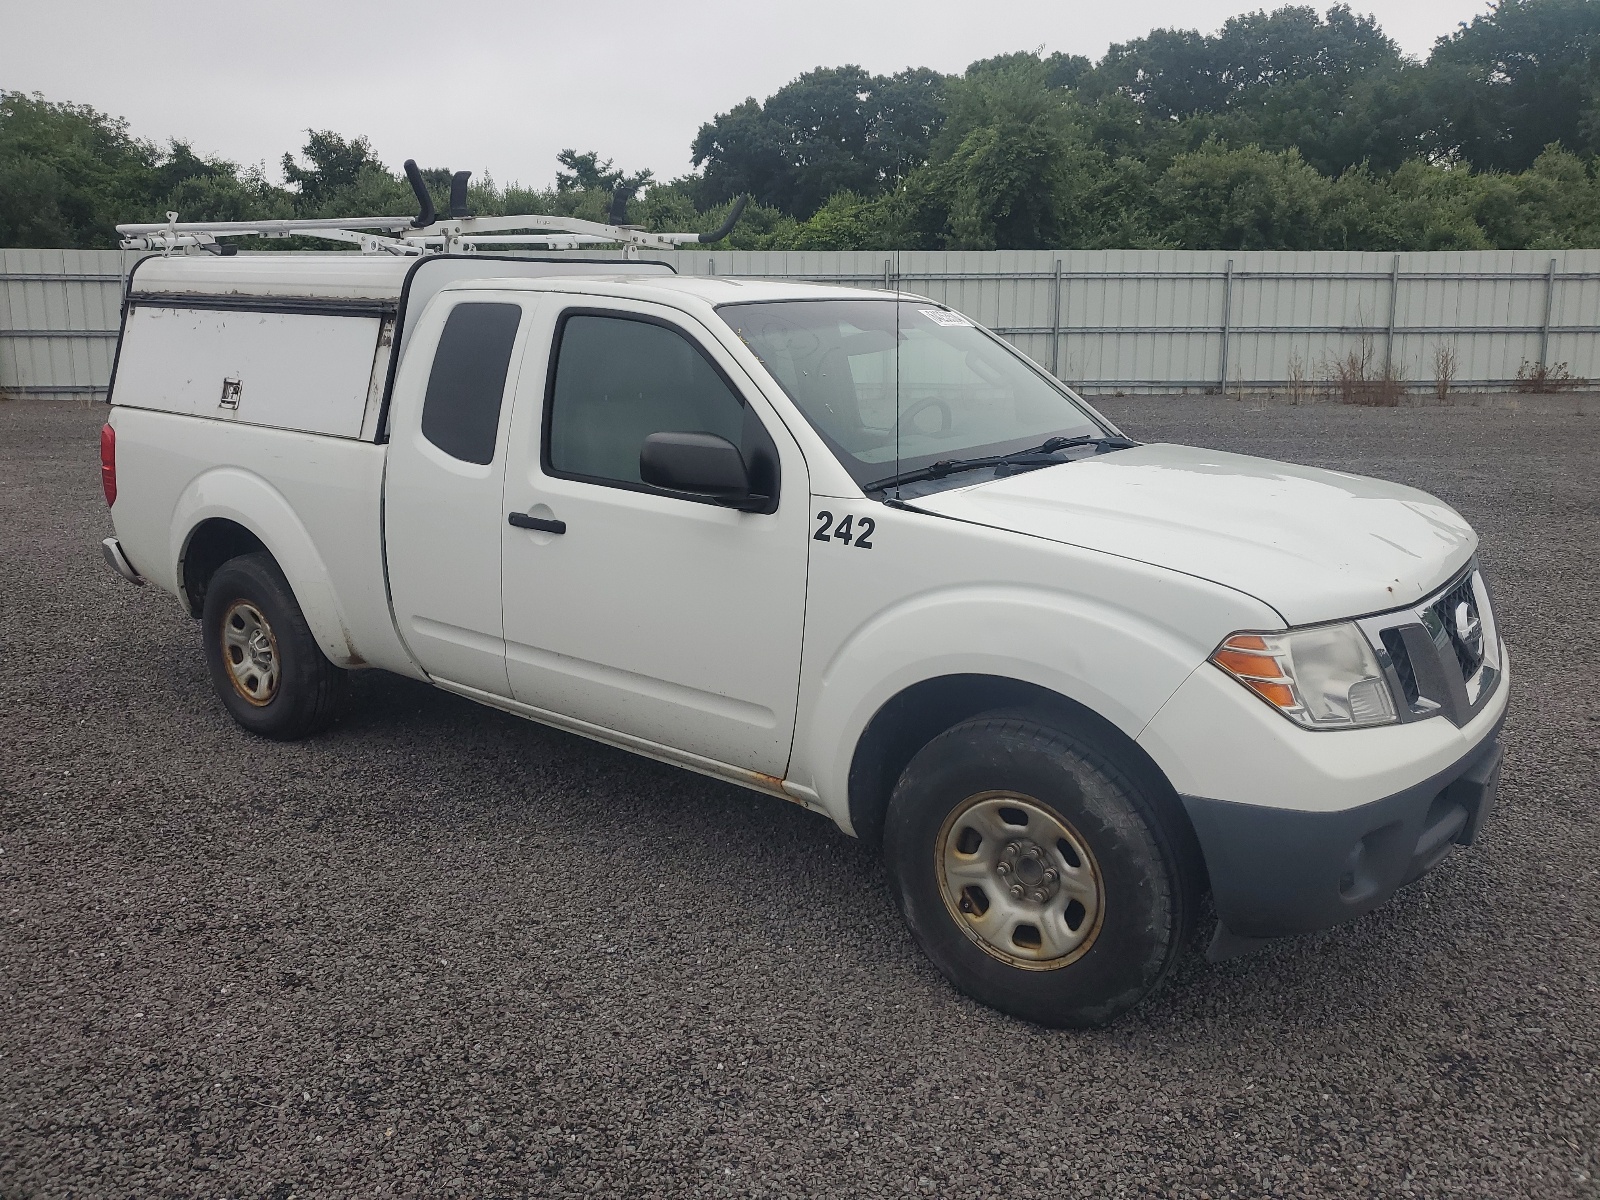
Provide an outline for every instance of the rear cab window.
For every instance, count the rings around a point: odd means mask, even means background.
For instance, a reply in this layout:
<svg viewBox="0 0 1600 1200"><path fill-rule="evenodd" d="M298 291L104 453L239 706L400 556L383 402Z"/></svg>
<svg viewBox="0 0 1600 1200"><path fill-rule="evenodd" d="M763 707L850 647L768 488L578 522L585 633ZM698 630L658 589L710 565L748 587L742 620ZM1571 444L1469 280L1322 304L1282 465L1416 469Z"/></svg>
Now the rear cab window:
<svg viewBox="0 0 1600 1200"><path fill-rule="evenodd" d="M520 304L468 301L457 304L450 312L434 356L422 409L421 430L426 439L451 457L481 466L493 462L508 371L522 313Z"/></svg>

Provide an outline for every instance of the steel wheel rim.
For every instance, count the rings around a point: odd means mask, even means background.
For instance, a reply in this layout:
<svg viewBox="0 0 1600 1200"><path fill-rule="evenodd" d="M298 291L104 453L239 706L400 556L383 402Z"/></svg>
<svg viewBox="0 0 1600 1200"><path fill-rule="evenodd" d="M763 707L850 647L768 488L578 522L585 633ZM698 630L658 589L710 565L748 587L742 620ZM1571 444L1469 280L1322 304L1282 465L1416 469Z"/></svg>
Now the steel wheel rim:
<svg viewBox="0 0 1600 1200"><path fill-rule="evenodd" d="M934 856L940 894L952 919L984 952L1012 966L1039 971L1058 969L1078 960L1092 947L1104 919L1104 881L1089 845L1066 820L1036 799L1010 791L976 793L957 806L944 821L935 843Z"/></svg>
<svg viewBox="0 0 1600 1200"><path fill-rule="evenodd" d="M275 635L259 609L249 601L238 600L228 607L221 620L221 636L223 656L233 688L245 701L256 707L263 707L272 701L278 689L281 666Z"/></svg>

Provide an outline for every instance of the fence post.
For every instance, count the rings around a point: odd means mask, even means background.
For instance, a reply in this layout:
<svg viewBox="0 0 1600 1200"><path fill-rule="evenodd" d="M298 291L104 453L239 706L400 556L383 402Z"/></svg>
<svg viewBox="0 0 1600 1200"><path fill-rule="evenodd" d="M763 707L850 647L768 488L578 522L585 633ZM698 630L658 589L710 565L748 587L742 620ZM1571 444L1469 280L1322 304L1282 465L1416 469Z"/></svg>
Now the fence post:
<svg viewBox="0 0 1600 1200"><path fill-rule="evenodd" d="M1060 341L1062 332L1062 272L1063 268L1062 259L1056 258L1054 266L1054 286L1051 355L1051 372L1053 377L1060 379L1059 358Z"/></svg>
<svg viewBox="0 0 1600 1200"><path fill-rule="evenodd" d="M1395 254L1392 261L1388 319L1386 333L1384 372L1383 378L1386 383L1393 378L1392 369L1397 309L1397 301L1400 260L1399 254Z"/></svg>
<svg viewBox="0 0 1600 1200"><path fill-rule="evenodd" d="M1541 335L1539 366L1543 368L1548 366L1548 350L1553 311L1553 304L1557 259L1551 258L1547 269L1544 310Z"/></svg>
<svg viewBox="0 0 1600 1200"><path fill-rule="evenodd" d="M1229 365L1229 342L1231 326L1231 298L1233 279L1234 260L1228 259L1226 264L1223 280L1224 284L1223 307L1223 322L1221 332L1220 373L1219 395L1226 395L1226 387Z"/></svg>
<svg viewBox="0 0 1600 1200"><path fill-rule="evenodd" d="M883 265L883 284L884 290L892 290L891 280L892 266L892 259L886 258Z"/></svg>

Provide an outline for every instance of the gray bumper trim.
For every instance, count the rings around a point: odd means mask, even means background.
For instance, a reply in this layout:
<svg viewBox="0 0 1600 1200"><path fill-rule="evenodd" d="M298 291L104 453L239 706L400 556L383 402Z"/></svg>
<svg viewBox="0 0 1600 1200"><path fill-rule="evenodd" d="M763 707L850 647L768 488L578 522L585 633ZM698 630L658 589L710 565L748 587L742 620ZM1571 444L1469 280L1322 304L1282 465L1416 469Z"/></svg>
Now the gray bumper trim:
<svg viewBox="0 0 1600 1200"><path fill-rule="evenodd" d="M1492 809L1502 757L1498 727L1456 763L1411 788L1356 808L1335 812L1308 812L1182 796L1201 845L1221 926L1211 956L1218 959L1248 949L1253 940L1300 934L1342 923L1382 905L1399 888L1440 863L1454 845L1471 845Z"/></svg>
<svg viewBox="0 0 1600 1200"><path fill-rule="evenodd" d="M146 582L137 572L127 558L117 538L109 537L102 541L101 546L103 555L107 563L121 576L130 583L141 586Z"/></svg>

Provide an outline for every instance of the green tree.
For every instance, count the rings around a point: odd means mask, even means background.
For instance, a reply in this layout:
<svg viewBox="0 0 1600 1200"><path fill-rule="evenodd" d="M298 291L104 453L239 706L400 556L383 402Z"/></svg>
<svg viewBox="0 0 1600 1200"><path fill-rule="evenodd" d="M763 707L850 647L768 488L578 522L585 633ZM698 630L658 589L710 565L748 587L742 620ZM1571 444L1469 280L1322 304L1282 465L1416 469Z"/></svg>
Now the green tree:
<svg viewBox="0 0 1600 1200"><path fill-rule="evenodd" d="M1436 44L1428 63L1430 97L1439 114L1438 151L1457 155L1479 168L1518 171L1529 168L1549 144L1558 143L1574 153L1590 155L1600 152L1600 5L1591 0L1497 0L1490 11Z"/></svg>
<svg viewBox="0 0 1600 1200"><path fill-rule="evenodd" d="M965 69L964 78L968 79L1018 68L1029 69L1035 62L1043 66L1042 82L1048 88L1074 89L1093 72L1094 64L1086 57L1058 52L1043 57L1042 49L1034 52L1019 51L973 62Z"/></svg>
<svg viewBox="0 0 1600 1200"><path fill-rule="evenodd" d="M87 106L51 103L36 95L0 91L0 244L79 247L113 245L115 223L132 219L147 207L151 167L158 156L153 146L130 138L125 121L114 119Z"/></svg>
<svg viewBox="0 0 1600 1200"><path fill-rule="evenodd" d="M126 122L81 105L53 103L17 92L0 92L0 245L115 247L117 223L161 220L171 210L188 219L246 219L266 215L289 215L285 194L269 185L257 171L241 175L234 163L200 157L184 142L173 140L165 150L130 136Z"/></svg>
<svg viewBox="0 0 1600 1200"><path fill-rule="evenodd" d="M571 149L565 149L558 153L558 162L567 169L556 174L556 189L559 194L580 191L594 191L611 198L607 206L607 217L611 215L611 205L626 205L654 181L653 171L647 170L630 175L613 168L613 160L600 161L597 153L593 151L581 154Z"/></svg>
<svg viewBox="0 0 1600 1200"><path fill-rule="evenodd" d="M942 121L943 76L925 69L907 70L892 76L874 76L854 64L836 68L819 68L800 76L761 104L751 98L701 128L691 148L695 166L703 166L703 199L717 204L747 191L759 201L796 217L810 216L834 193L849 190L866 197L891 190L926 159L929 146Z"/></svg>
<svg viewBox="0 0 1600 1200"><path fill-rule="evenodd" d="M921 218L903 209L913 220L932 218L939 226L932 240L951 248L979 249L1071 244L1083 237L1089 215L1084 202L1104 168L1104 154L1086 141L1071 94L1048 85L1049 66L1034 56L1020 56L996 68L976 71L950 85L947 119L931 150L932 162L918 184Z"/></svg>
<svg viewBox="0 0 1600 1200"><path fill-rule="evenodd" d="M1179 247L1190 249L1317 249L1321 243L1320 218L1330 182L1293 150L1272 152L1251 146L1233 150L1211 142L1198 151L1178 157L1156 184L1156 199L1164 214L1166 232Z"/></svg>
<svg viewBox="0 0 1600 1200"><path fill-rule="evenodd" d="M765 241L765 248L789 250L849 250L893 248L898 242L892 214L881 199L870 200L848 192L840 192L833 196L804 222L786 224L775 229Z"/></svg>
<svg viewBox="0 0 1600 1200"><path fill-rule="evenodd" d="M1523 239L1528 248L1600 247L1600 159L1584 159L1554 144L1543 151L1529 170L1513 178L1522 210L1527 214L1528 227Z"/></svg>
<svg viewBox="0 0 1600 1200"><path fill-rule="evenodd" d="M287 184L297 191L296 207L311 215L321 215L321 210L343 197L359 191L370 191L375 175L392 179L384 165L373 156L369 141L362 136L347 140L333 132L307 130L308 139L301 151L310 164L304 168L288 152L282 156L282 170Z"/></svg>
<svg viewBox="0 0 1600 1200"><path fill-rule="evenodd" d="M1295 148L1316 168L1332 174L1366 159L1392 168L1423 142L1426 125L1413 100L1421 85L1415 70L1372 18L1356 15L1342 3L1321 16L1311 7L1288 7L1231 18L1215 36L1188 30L1156 30L1143 39L1112 46L1085 87L1097 97L1122 96L1135 102L1144 120L1157 128L1183 122L1194 127L1192 137L1214 136L1235 145L1255 144L1269 150Z"/></svg>

